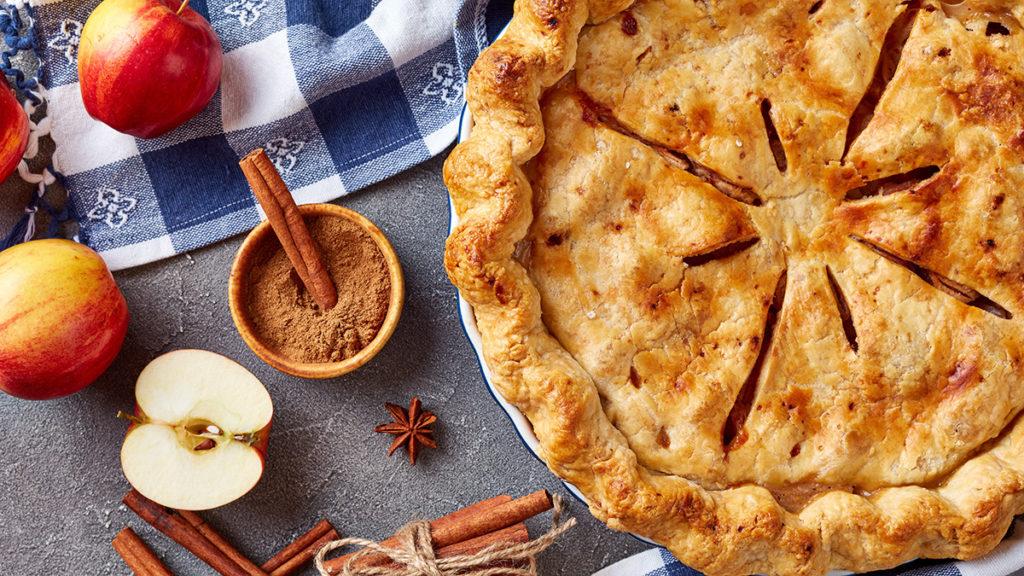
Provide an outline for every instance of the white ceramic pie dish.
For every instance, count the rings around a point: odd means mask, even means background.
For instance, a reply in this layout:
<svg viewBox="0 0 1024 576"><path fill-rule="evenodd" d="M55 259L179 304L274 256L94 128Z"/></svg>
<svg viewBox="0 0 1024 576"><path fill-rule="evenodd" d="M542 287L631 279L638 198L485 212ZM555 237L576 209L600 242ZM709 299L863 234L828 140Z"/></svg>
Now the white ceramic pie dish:
<svg viewBox="0 0 1024 576"><path fill-rule="evenodd" d="M931 561L926 565L911 564L877 573L889 576L905 576L910 574L922 576L953 574L960 576L1024 576L1024 516L1018 516L1003 542L994 550L984 557L970 561ZM488 389L498 404L510 419L518 435L531 454L540 461L544 462L539 453L539 441L534 432L531 424L525 415L503 397L494 384L490 370L485 361L481 335L477 327L474 313L471 306L459 293L458 298L458 313L465 333L476 355L481 372ZM472 130L472 119L468 106L464 104L459 120L457 143L467 140ZM459 218L449 196L449 235L459 224ZM562 484L578 499L586 505L587 501L579 489L572 484L562 480ZM828 576L844 576L852 573L845 571L830 571ZM634 537L648 544L658 545L649 539L630 533ZM498 37L506 33L503 28Z"/></svg>

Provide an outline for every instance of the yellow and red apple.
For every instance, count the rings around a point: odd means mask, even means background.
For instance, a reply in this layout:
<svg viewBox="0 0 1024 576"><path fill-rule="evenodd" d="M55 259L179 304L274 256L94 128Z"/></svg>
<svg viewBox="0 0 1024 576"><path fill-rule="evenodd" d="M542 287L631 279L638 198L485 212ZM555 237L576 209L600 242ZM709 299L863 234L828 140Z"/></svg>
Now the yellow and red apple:
<svg viewBox="0 0 1024 576"><path fill-rule="evenodd" d="M91 14L82 31L78 55L79 80L84 104L88 113L118 131L142 138L159 136L183 124L206 107L219 86L222 66L222 49L215 32L203 17L179 0L103 0Z"/></svg>
<svg viewBox="0 0 1024 576"><path fill-rule="evenodd" d="M108 368L120 350L127 331L128 313L126 301L100 256L87 247L68 240L51 239L27 242L0 252L0 390L20 398L38 400L60 397L79 391L93 382Z"/></svg>
<svg viewBox="0 0 1024 576"><path fill-rule="evenodd" d="M5 81L0 81L0 181L4 180L15 171L23 156L28 142L29 131L28 118L26 113Z"/></svg>
<svg viewBox="0 0 1024 576"><path fill-rule="evenodd" d="M121 451L122 468L127 479L138 492L160 505L183 510L203 510L222 506L244 495L255 486L262 474L273 410L270 395L260 381L242 366L223 356L203 350L179 350L157 357L140 374L135 389L136 409Z"/></svg>

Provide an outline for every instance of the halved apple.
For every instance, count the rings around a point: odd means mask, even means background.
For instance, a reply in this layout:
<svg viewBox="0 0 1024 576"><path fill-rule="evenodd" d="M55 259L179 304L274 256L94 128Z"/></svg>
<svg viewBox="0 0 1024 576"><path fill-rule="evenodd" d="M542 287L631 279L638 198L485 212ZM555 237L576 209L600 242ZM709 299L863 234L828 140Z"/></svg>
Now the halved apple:
<svg viewBox="0 0 1024 576"><path fill-rule="evenodd" d="M204 510L224 505L241 497L255 486L262 474L273 409L269 393L258 379L242 366L223 356L203 350L180 350L165 354L153 360L141 373L136 384L136 413L121 450L121 461L125 476L135 489L151 500L167 507L185 510Z"/></svg>

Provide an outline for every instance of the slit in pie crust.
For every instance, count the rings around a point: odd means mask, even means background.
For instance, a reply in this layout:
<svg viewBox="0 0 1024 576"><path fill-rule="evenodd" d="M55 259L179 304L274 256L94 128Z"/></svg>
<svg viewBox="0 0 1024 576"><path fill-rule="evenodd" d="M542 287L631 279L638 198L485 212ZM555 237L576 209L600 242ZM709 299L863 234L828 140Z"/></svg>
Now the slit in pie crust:
<svg viewBox="0 0 1024 576"><path fill-rule="evenodd" d="M994 547L1024 503L1024 299L1024 4L1017 1L745 0L520 0L507 33L481 56L470 73L467 97L474 121L473 134L448 158L444 174L462 223L448 239L445 267L473 308L495 386L530 419L549 468L581 489L597 518L665 545L682 561L708 574L821 574L832 568L866 572L920 557L977 557Z"/></svg>

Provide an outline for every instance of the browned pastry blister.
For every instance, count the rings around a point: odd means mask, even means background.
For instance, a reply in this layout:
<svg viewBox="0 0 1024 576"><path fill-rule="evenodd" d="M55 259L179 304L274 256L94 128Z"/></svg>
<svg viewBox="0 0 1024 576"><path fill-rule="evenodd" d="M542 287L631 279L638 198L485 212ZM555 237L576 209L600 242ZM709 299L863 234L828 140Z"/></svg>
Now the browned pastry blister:
<svg viewBox="0 0 1024 576"><path fill-rule="evenodd" d="M1006 1L785 0L780 2L661 0L609 2L520 0L507 34L482 54L471 72L466 94L474 121L471 137L454 149L444 173L461 222L447 241L446 266L452 280L472 305L496 387L530 419L548 467L584 492L595 517L665 545L684 562L708 574L822 574L831 569L870 571L918 558L975 558L993 549L1024 505L1024 382L1024 39L1024 4Z"/></svg>

